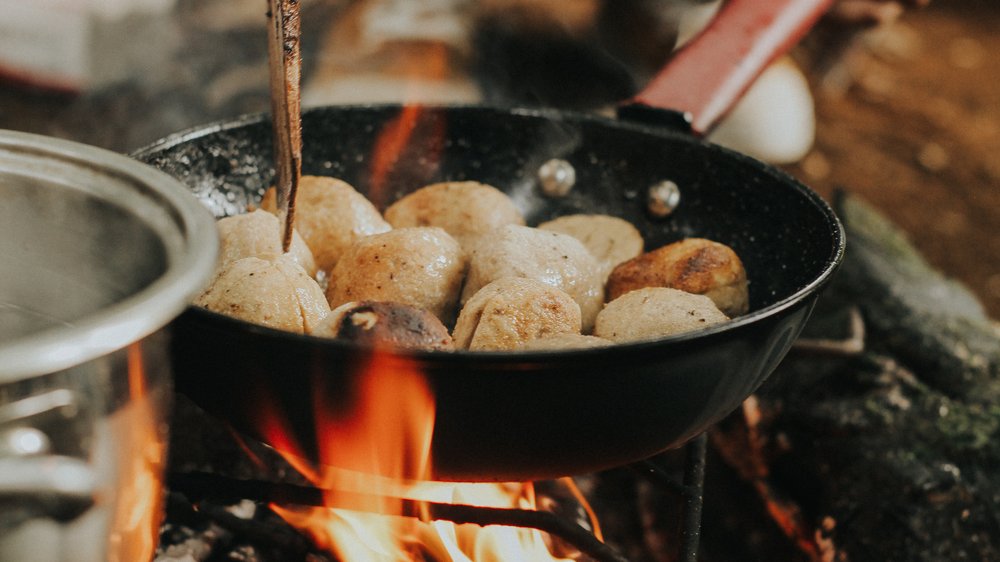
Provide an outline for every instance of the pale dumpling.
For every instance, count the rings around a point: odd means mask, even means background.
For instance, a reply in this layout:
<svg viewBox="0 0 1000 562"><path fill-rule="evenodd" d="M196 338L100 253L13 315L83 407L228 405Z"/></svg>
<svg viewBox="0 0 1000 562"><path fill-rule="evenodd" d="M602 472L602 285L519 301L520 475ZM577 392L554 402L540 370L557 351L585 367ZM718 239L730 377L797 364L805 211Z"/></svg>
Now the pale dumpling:
<svg viewBox="0 0 1000 562"><path fill-rule="evenodd" d="M247 257L255 257L266 260L274 259L282 254L282 235L280 220L269 212L258 211L221 218L216 224L220 239L220 266ZM300 265L310 276L315 275L317 270L313 255L297 231L293 229L293 235L289 253L294 261Z"/></svg>
<svg viewBox="0 0 1000 562"><path fill-rule="evenodd" d="M303 322L303 332L309 333L330 313L331 309L325 297L323 290L314 278L310 276L286 254L274 260L274 265L283 273L294 289Z"/></svg>
<svg viewBox="0 0 1000 562"><path fill-rule="evenodd" d="M460 294L466 263L465 255L457 242L442 229L434 227L396 229L357 240L344 254L330 273L326 295L332 309L350 301L381 301L398 302L427 310L446 323L453 319Z"/></svg>
<svg viewBox="0 0 1000 562"><path fill-rule="evenodd" d="M483 287L467 302L460 313L452 335L457 347L471 350L492 351L516 349L530 340L557 334L579 334L581 326L580 308L568 294L547 284L532 279L513 277L506 277L496 280Z"/></svg>
<svg viewBox="0 0 1000 562"><path fill-rule="evenodd" d="M210 310L257 324L293 332L308 333L331 311L318 284L299 266L286 255L274 260L265 260L254 257L244 258L224 264L209 288L195 300L195 304Z"/></svg>
<svg viewBox="0 0 1000 562"><path fill-rule="evenodd" d="M386 209L385 218L394 228L424 226L436 226L442 228L455 238L466 251L470 251L481 236L507 224L525 225L524 218L509 197L497 188L474 181L432 183L405 196Z"/></svg>
<svg viewBox="0 0 1000 562"><path fill-rule="evenodd" d="M328 272L346 249L358 239L370 235L385 232L392 229L371 202L349 184L336 178L319 176L302 176L298 186L294 217L294 226L313 253L318 269ZM261 204L262 209L276 213L276 191L272 187L265 194Z"/></svg>
<svg viewBox="0 0 1000 562"><path fill-rule="evenodd" d="M617 342L637 341L660 338L700 329L728 320L727 316L720 311L708 297L662 287L650 287L629 292L608 303L597 317L593 335Z"/></svg>
<svg viewBox="0 0 1000 562"><path fill-rule="evenodd" d="M563 216L540 224L537 228L570 235L579 240L598 261L605 277L619 264L640 255L643 251L644 241L638 229L626 220L608 215L590 214L576 214Z"/></svg>
<svg viewBox="0 0 1000 562"><path fill-rule="evenodd" d="M475 248L470 258L468 274L462 296L462 301L466 302L482 287L499 278L512 276L533 279L567 292L581 308L583 331L588 333L603 302L603 278L599 264L581 242L569 235L516 225L507 225L497 230L490 236L483 239Z"/></svg>

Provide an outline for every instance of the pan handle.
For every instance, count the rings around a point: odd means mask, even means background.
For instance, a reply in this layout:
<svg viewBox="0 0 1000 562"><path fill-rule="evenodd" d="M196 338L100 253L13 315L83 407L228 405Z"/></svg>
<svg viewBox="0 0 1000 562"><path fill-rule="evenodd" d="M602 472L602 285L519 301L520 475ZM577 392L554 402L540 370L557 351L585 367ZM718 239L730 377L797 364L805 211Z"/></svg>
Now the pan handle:
<svg viewBox="0 0 1000 562"><path fill-rule="evenodd" d="M769 64L796 44L831 6L835 0L728 0L705 29L678 51L642 91L619 107L619 117L682 127L699 136L706 135L731 108Z"/></svg>

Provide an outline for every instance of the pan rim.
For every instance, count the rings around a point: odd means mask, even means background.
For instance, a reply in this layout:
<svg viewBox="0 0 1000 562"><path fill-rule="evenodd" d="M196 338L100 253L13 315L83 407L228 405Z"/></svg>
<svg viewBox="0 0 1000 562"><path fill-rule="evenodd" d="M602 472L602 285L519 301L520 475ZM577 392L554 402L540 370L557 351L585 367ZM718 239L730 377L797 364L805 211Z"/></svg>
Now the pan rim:
<svg viewBox="0 0 1000 562"><path fill-rule="evenodd" d="M820 271L811 281L793 293L767 306L710 327L663 338L617 343L602 347L520 351L419 350L377 350L402 358L445 365L453 362L466 363L473 360L496 365L565 363L567 359L612 360L622 355L634 358L635 354L683 345L695 340L701 342L767 319L801 303L826 285L843 260L846 247L846 235L842 224L828 203L804 184L780 169L749 156L674 129L600 115L565 111L549 108L476 104L415 104L424 109L436 111L453 111L487 112L544 119L549 121L590 123L662 138L682 139L717 152L775 178L785 185L796 190L827 219L832 245ZM210 135L270 120L270 114L265 112L243 114L178 131L131 152L130 156L144 161L153 154ZM372 353L376 348L346 341L290 332L251 323L190 305L186 312L206 316L262 336L282 338L345 352ZM303 109L303 122L308 114L330 111L380 111L400 109L407 106L396 103L309 106Z"/></svg>

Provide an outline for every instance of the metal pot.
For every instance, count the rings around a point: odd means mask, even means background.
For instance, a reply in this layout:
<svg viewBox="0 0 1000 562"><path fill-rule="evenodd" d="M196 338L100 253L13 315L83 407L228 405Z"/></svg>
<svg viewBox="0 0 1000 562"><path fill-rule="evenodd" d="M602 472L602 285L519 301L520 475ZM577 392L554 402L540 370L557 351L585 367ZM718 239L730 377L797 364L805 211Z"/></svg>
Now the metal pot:
<svg viewBox="0 0 1000 562"><path fill-rule="evenodd" d="M171 387L165 328L210 278L218 247L212 216L174 179L124 156L80 144L28 134L0 131L0 363L0 560L59 560L94 561L150 559L155 546L160 515L161 475L166 449L166 416Z"/></svg>

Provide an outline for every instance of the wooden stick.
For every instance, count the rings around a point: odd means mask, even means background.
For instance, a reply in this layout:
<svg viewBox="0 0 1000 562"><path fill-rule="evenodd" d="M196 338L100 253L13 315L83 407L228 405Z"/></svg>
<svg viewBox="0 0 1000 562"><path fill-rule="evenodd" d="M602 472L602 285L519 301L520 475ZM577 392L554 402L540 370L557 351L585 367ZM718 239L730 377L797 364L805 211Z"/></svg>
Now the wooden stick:
<svg viewBox="0 0 1000 562"><path fill-rule="evenodd" d="M818 339L800 338L793 343L791 350L798 353L849 357L859 355L865 351L865 325L863 317L858 307L854 306L849 309L849 335L843 340Z"/></svg>
<svg viewBox="0 0 1000 562"><path fill-rule="evenodd" d="M294 204L301 172L301 149L300 78L301 73L299 0L268 0L268 42L271 104L274 132L277 206L282 225L282 249L287 252L291 242L294 220Z"/></svg>

